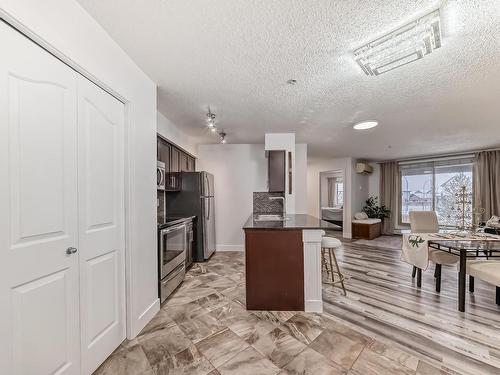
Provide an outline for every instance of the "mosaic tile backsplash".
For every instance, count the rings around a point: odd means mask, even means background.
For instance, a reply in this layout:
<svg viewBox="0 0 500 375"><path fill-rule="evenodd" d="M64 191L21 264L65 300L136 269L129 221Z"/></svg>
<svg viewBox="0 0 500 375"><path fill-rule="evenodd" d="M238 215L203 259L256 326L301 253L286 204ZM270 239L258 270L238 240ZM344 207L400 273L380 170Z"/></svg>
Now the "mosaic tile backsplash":
<svg viewBox="0 0 500 375"><path fill-rule="evenodd" d="M255 192L253 194L253 214L283 214L283 200L270 200L269 197L282 197L284 193Z"/></svg>

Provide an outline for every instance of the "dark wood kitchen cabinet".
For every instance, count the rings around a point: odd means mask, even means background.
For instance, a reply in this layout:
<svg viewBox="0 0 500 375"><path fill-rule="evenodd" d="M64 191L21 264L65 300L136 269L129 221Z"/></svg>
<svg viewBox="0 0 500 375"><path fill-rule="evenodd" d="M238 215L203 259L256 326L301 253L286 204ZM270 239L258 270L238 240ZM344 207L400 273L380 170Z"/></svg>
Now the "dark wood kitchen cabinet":
<svg viewBox="0 0 500 375"><path fill-rule="evenodd" d="M171 146L170 158L169 181L168 187L169 186L167 190L177 191L181 189L181 180L180 171L181 173L180 164L180 158L181 154L180 150L175 147L176 146Z"/></svg>
<svg viewBox="0 0 500 375"><path fill-rule="evenodd" d="M180 159L180 171L183 172L194 172L195 170L195 159L187 154L181 152Z"/></svg>
<svg viewBox="0 0 500 375"><path fill-rule="evenodd" d="M268 151L268 178L269 192L285 192L286 156L286 151Z"/></svg>
<svg viewBox="0 0 500 375"><path fill-rule="evenodd" d="M190 156L188 156L187 161L187 171L190 172L194 172L195 170L195 158Z"/></svg>
<svg viewBox="0 0 500 375"><path fill-rule="evenodd" d="M161 161L165 163L166 180L165 189L168 191L177 191L181 189L181 172L188 171L195 171L195 158L186 152L176 146L158 134L157 139L157 160Z"/></svg>

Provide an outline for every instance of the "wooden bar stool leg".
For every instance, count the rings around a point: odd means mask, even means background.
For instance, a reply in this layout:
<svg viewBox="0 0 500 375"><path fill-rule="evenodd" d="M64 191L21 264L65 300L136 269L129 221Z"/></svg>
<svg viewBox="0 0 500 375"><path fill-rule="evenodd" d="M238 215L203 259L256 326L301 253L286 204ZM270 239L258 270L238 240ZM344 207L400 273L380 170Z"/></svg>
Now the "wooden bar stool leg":
<svg viewBox="0 0 500 375"><path fill-rule="evenodd" d="M329 258L330 268L332 272L331 273L331 278L333 284L335 282L334 277L333 265L332 258L332 249L329 248L328 250Z"/></svg>
<svg viewBox="0 0 500 375"><path fill-rule="evenodd" d="M417 269L416 266L413 266L412 273L412 278L415 278Z"/></svg>
<svg viewBox="0 0 500 375"><path fill-rule="evenodd" d="M417 287L420 288L421 288L422 282L422 271L419 267L417 270Z"/></svg>
<svg viewBox="0 0 500 375"><path fill-rule="evenodd" d="M336 256L333 249L330 249L330 255L333 256L333 260L334 260L338 275L339 275L340 282L345 296L347 295L344 283L344 277L340 270L336 257Z"/></svg>
<svg viewBox="0 0 500 375"><path fill-rule="evenodd" d="M321 256L322 268L324 268L327 273L327 275L330 275L330 270L329 270L327 262L326 257L325 249L323 247L321 250Z"/></svg>
<svg viewBox="0 0 500 375"><path fill-rule="evenodd" d="M497 286L496 289L496 304L499 305L500 305L500 287Z"/></svg>

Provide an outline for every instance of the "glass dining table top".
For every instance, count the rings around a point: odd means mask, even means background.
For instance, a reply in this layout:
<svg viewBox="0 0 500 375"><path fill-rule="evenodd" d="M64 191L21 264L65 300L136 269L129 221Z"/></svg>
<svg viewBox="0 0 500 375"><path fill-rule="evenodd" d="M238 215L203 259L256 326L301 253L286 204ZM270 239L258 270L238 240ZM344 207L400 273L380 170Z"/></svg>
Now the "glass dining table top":
<svg viewBox="0 0 500 375"><path fill-rule="evenodd" d="M433 248L445 248L459 250L464 249L467 251L488 250L489 251L500 251L500 239L484 239L480 240L429 240L429 246Z"/></svg>

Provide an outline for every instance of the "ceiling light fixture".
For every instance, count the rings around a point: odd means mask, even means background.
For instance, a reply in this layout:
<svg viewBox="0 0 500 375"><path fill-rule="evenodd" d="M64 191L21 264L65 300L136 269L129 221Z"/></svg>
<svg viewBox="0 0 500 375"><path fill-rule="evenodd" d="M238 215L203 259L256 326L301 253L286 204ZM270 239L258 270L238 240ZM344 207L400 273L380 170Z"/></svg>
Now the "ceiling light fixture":
<svg viewBox="0 0 500 375"><path fill-rule="evenodd" d="M357 123L352 127L356 130L364 130L376 127L378 125L378 121L371 120L369 121L365 121Z"/></svg>
<svg viewBox="0 0 500 375"><path fill-rule="evenodd" d="M207 126L210 128L214 128L215 126L215 122L216 116L215 114L211 112L210 107L208 109L208 113L206 114L206 118Z"/></svg>
<svg viewBox="0 0 500 375"><path fill-rule="evenodd" d="M208 107L208 112L206 115L206 119L207 127L210 129L211 133L216 134L219 136L220 143L225 144L226 142L226 133L222 131L219 131L216 126L216 120L215 122L216 117L215 113L212 113L210 107Z"/></svg>
<svg viewBox="0 0 500 375"><path fill-rule="evenodd" d="M222 144L226 144L227 140L226 139L226 134L225 132L221 132L219 133L220 137L220 143Z"/></svg>
<svg viewBox="0 0 500 375"><path fill-rule="evenodd" d="M420 59L441 47L441 38L440 14L439 9L428 14L370 42L358 48L354 52L354 58L366 75L373 76L385 73L399 67Z"/></svg>

